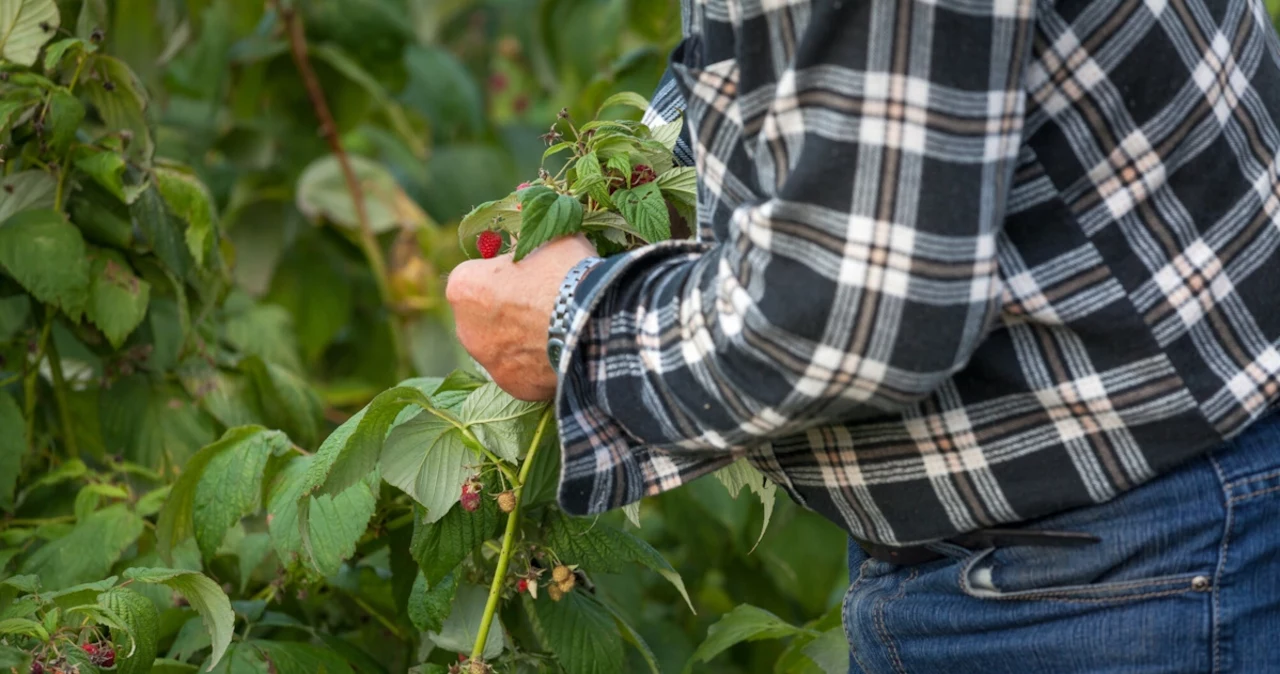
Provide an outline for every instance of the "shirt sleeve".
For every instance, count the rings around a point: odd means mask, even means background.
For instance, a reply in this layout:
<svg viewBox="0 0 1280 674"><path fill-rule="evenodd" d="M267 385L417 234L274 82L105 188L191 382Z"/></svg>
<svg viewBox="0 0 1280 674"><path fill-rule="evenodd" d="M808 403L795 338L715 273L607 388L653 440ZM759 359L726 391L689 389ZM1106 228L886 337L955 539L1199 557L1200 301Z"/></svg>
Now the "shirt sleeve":
<svg viewBox="0 0 1280 674"><path fill-rule="evenodd" d="M716 243L666 242L606 259L578 286L556 404L563 451L561 505L574 514L599 512L681 484L745 455L785 473L785 461L765 457L770 442L821 426L901 414L962 368L997 316L1000 287L995 251L1024 122L1023 70L1029 57L1033 3L1029 0L906 0L747 2L709 2L726 11L703 12L692 64L672 63L694 127L690 142L699 176L699 223L721 235Z"/></svg>

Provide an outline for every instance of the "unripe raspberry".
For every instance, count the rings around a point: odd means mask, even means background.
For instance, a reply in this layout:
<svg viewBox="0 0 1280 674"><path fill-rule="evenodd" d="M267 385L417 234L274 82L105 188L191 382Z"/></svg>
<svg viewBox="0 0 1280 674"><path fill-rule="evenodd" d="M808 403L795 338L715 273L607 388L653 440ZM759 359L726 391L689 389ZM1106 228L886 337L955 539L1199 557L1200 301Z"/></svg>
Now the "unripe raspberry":
<svg viewBox="0 0 1280 674"><path fill-rule="evenodd" d="M497 503L500 509L504 513L511 513L515 508L517 504L516 497L512 491L504 491L497 496Z"/></svg>
<svg viewBox="0 0 1280 674"><path fill-rule="evenodd" d="M552 601L558 602L562 599L565 593L557 584L552 584L547 589L549 595Z"/></svg>
<svg viewBox="0 0 1280 674"><path fill-rule="evenodd" d="M501 249L503 242L502 238L498 233L491 230L483 231L478 237L477 242L477 248L480 254L483 259L490 259L498 255Z"/></svg>
<svg viewBox="0 0 1280 674"><path fill-rule="evenodd" d="M558 565L553 569L552 576L553 580L557 583L562 583L573 576L571 569L564 565Z"/></svg>

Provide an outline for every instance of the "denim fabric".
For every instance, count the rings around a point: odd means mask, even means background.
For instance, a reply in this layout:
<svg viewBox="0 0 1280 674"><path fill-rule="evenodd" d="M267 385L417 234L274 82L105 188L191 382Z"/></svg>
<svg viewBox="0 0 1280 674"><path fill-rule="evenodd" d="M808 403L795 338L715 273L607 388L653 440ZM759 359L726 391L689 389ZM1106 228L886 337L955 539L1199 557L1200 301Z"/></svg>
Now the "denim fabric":
<svg viewBox="0 0 1280 674"><path fill-rule="evenodd" d="M1223 447L1107 503L1071 511L1022 525L1026 528L1093 532L1102 543L1081 548L1014 547L973 551L944 543L933 547L948 558L917 566L897 566L869 559L856 544L850 546L851 586L844 601L844 625L851 644L850 673L1044 674L1071 673L1109 674L1232 672L1246 674L1280 672L1280 415L1270 414Z"/></svg>

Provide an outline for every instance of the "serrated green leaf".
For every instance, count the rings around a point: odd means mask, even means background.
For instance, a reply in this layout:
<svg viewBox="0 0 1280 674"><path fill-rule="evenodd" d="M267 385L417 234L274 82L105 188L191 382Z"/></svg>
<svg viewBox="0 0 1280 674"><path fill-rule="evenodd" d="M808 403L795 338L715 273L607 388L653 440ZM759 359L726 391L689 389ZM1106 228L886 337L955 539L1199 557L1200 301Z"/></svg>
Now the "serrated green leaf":
<svg viewBox="0 0 1280 674"><path fill-rule="evenodd" d="M545 150L541 158L543 162L550 157L574 146L574 142L570 141L563 141L552 145Z"/></svg>
<svg viewBox="0 0 1280 674"><path fill-rule="evenodd" d="M664 557L646 542L630 533L601 522L583 518L572 518L557 510L550 510L546 516L544 533L546 537L546 543L564 563L581 565L589 571L609 573L621 572L624 562L639 563L659 573L681 593L692 611L696 612L681 577Z"/></svg>
<svg viewBox="0 0 1280 674"><path fill-rule="evenodd" d="M323 405L318 395L306 380L282 366L264 361L258 357L252 356L241 361L239 369L248 374L256 389L266 424L281 429L302 446L311 447L317 442L323 417Z"/></svg>
<svg viewBox="0 0 1280 674"><path fill-rule="evenodd" d="M27 448L27 442L24 418L18 404L8 392L0 391L0 508L7 510L13 508L16 485L21 469L22 460Z"/></svg>
<svg viewBox="0 0 1280 674"><path fill-rule="evenodd" d="M186 222L185 240L189 252L197 267L203 266L206 252L213 240L215 215L212 197L207 188L194 174L175 168L158 166L153 169L156 187L171 212Z"/></svg>
<svg viewBox="0 0 1280 674"><path fill-rule="evenodd" d="M695 167L675 167L658 176L656 183L663 196L670 201L689 208L696 208L697 192L697 176Z"/></svg>
<svg viewBox="0 0 1280 674"><path fill-rule="evenodd" d="M27 295L23 294L0 298L0 344L9 342L25 327L30 316L31 303ZM0 496L0 503L2 503L2 496ZM0 479L1 485L4 479Z"/></svg>
<svg viewBox="0 0 1280 674"><path fill-rule="evenodd" d="M623 640L615 621L608 611L593 598L581 591L568 592L558 603L546 596L536 600L525 598L525 607L539 638L555 656L567 674L615 674L624 670Z"/></svg>
<svg viewBox="0 0 1280 674"><path fill-rule="evenodd" d="M248 535L237 546L236 553L239 567L240 593L244 593L252 577L253 571L259 567L271 552L271 542L269 534L264 532L256 532Z"/></svg>
<svg viewBox="0 0 1280 674"><path fill-rule="evenodd" d="M75 159L74 165L90 177L96 183L123 202L127 202L122 177L126 165L122 155L113 151L104 151L90 154Z"/></svg>
<svg viewBox="0 0 1280 674"><path fill-rule="evenodd" d="M93 54L87 69L98 74L100 79L84 86L90 101L98 111L107 126L114 130L127 130L133 134L127 149L129 156L139 157L145 162L149 162L154 149L146 115L148 101L141 83L126 63L119 59L101 54ZM110 87L103 85L108 82L112 83Z"/></svg>
<svg viewBox="0 0 1280 674"><path fill-rule="evenodd" d="M656 182L651 182L632 189L620 189L613 194L613 201L626 220L639 234L642 239L650 243L666 240L671 237L669 211Z"/></svg>
<svg viewBox="0 0 1280 674"><path fill-rule="evenodd" d="M426 411L422 411L418 415L398 426L389 434L383 447L380 462L383 479L406 493L426 509L425 519L429 523L440 520L460 498L460 487L466 479L478 473L481 462L463 443L461 433L454 425Z"/></svg>
<svg viewBox="0 0 1280 674"><path fill-rule="evenodd" d="M799 634L802 630L785 622L772 613L748 604L742 604L723 616L720 620L709 628L707 638L695 651L684 671L689 672L695 663L708 662L727 649L742 642L783 638Z"/></svg>
<svg viewBox="0 0 1280 674"><path fill-rule="evenodd" d="M42 624L36 621L25 618L7 618L0 621L0 636L8 635L29 636L45 641L49 641L49 634Z"/></svg>
<svg viewBox="0 0 1280 674"><path fill-rule="evenodd" d="M51 150L60 155L66 150L70 142L74 139L77 129L83 121L85 116L85 108L78 98L63 90L55 90L50 95L44 118L46 126L46 142Z"/></svg>
<svg viewBox="0 0 1280 674"><path fill-rule="evenodd" d="M848 671L849 661L849 643L845 634L843 627L838 626L824 632L816 639L803 648L803 653L827 674L844 674Z"/></svg>
<svg viewBox="0 0 1280 674"><path fill-rule="evenodd" d="M290 448L287 437L278 431L271 431L259 426L244 426L228 429L219 440L200 449L187 463L174 485L157 521L156 532L158 549L166 556L180 543L194 535L206 559L212 557L227 530L243 516L258 510L263 467L272 454L278 455ZM224 488L230 490L225 495L219 492Z"/></svg>
<svg viewBox="0 0 1280 674"><path fill-rule="evenodd" d="M0 671L5 671L28 672L31 665L32 658L30 654L16 647L0 644Z"/></svg>
<svg viewBox="0 0 1280 674"><path fill-rule="evenodd" d="M482 497L480 505L474 512L468 512L459 505L452 508L439 520L433 523L425 523L420 510L416 510L414 534L410 546L410 553L423 571L429 588L439 583L448 574L470 553L488 540L496 536L500 518L497 506L492 498Z"/></svg>
<svg viewBox="0 0 1280 674"><path fill-rule="evenodd" d="M88 471L87 467L80 459L71 459L49 471L23 489L23 494L29 494L40 488L51 486L83 477Z"/></svg>
<svg viewBox="0 0 1280 674"><path fill-rule="evenodd" d="M669 151L673 151L682 129L683 123L683 118L678 118L670 122L651 128L651 138L655 141L659 143Z"/></svg>
<svg viewBox="0 0 1280 674"><path fill-rule="evenodd" d="M185 279L194 263L184 241L185 224L170 214L157 188L151 184L139 193L138 197L128 208L132 220L136 223L141 242L150 248L161 261L175 279ZM229 321L224 327L228 332L228 340L232 337L230 331L233 321ZM180 297L179 307L186 301Z"/></svg>
<svg viewBox="0 0 1280 674"><path fill-rule="evenodd" d="M376 507L376 494L373 487L378 479L376 471L335 497L325 494L310 497L308 507L311 514L306 524L310 543L310 558L322 573L335 573L342 561L354 552L356 544L366 529ZM272 486L268 501L269 524L268 528L273 546L280 560L285 563L304 552L304 544L299 521L299 503L314 456L294 459L281 470Z"/></svg>
<svg viewBox="0 0 1280 674"><path fill-rule="evenodd" d="M519 196L523 207L520 237L515 249L514 260L519 261L539 246L558 237L575 233L581 230L583 215L583 208L581 203L571 196L559 194L548 188L533 187L522 191Z"/></svg>
<svg viewBox="0 0 1280 674"><path fill-rule="evenodd" d="M652 674L662 674L657 659L652 650L640 634L615 607L602 600L600 605L607 610L613 617L624 639L636 649L649 667Z"/></svg>
<svg viewBox="0 0 1280 674"><path fill-rule="evenodd" d="M130 499L130 493L121 487L115 485L99 483L91 483L81 488L77 494L74 509L77 520L81 520L90 515L96 509L102 497L124 500Z"/></svg>
<svg viewBox="0 0 1280 674"><path fill-rule="evenodd" d="M133 544L144 528L144 521L123 504L118 504L95 512L76 524L66 536L50 541L31 554L20 567L21 573L38 575L45 590L58 590L104 576L129 546Z"/></svg>
<svg viewBox="0 0 1280 674"><path fill-rule="evenodd" d="M632 172L632 164L629 156L626 152L608 157L606 166L610 169L616 171L621 174L626 181L622 185L623 189L629 185L629 177Z"/></svg>
<svg viewBox="0 0 1280 674"><path fill-rule="evenodd" d="M25 594L33 594L38 592L41 586L39 577L33 574L27 574L25 575L16 575L0 581L0 585L12 587Z"/></svg>
<svg viewBox="0 0 1280 674"><path fill-rule="evenodd" d="M196 674L199 670L198 666L184 662L167 658L157 658L153 664L150 674ZM228 653L227 660L232 659L232 655Z"/></svg>
<svg viewBox="0 0 1280 674"><path fill-rule="evenodd" d="M270 670L261 653L250 643L237 643L231 645L224 657L220 661L213 663L211 658L206 658L198 671L214 674L270 674Z"/></svg>
<svg viewBox="0 0 1280 674"><path fill-rule="evenodd" d="M211 666L219 661L230 643L234 622L234 617L228 597L214 581L197 572L166 569L130 568L123 573L125 577L140 583L162 584L180 593L199 614L211 638L212 645Z"/></svg>
<svg viewBox="0 0 1280 674"><path fill-rule="evenodd" d="M90 282L85 243L79 231L58 213L50 210L29 210L18 213L0 224L0 263L6 272L41 301L57 306L74 319L79 317L87 301Z"/></svg>
<svg viewBox="0 0 1280 674"><path fill-rule="evenodd" d="M90 265L90 280L88 301L85 308L87 318L100 328L113 347L119 349L128 337L145 318L150 299L150 284L138 277L123 256L114 250L93 247L88 254Z"/></svg>
<svg viewBox="0 0 1280 674"><path fill-rule="evenodd" d="M226 340L244 355L256 356L269 363L273 363L292 372L302 372L302 365L295 347L296 341L291 315L282 307L274 305L255 305L229 319L223 325Z"/></svg>
<svg viewBox="0 0 1280 674"><path fill-rule="evenodd" d="M622 509L629 522L634 526L638 528L640 527L639 513L640 509L640 502L636 501L623 507Z"/></svg>
<svg viewBox="0 0 1280 674"><path fill-rule="evenodd" d="M154 381L146 375L136 374L116 381L108 395L99 396L99 417L105 449L111 453L121 453L131 461L153 469L183 465L196 450L216 440L216 432L212 421L178 386Z"/></svg>
<svg viewBox="0 0 1280 674"><path fill-rule="evenodd" d="M463 217L458 226L459 241L466 242L487 230L501 230L510 233L519 233L522 220L522 212L518 209L519 199L515 192L501 199L485 202L475 207Z"/></svg>
<svg viewBox="0 0 1280 674"><path fill-rule="evenodd" d="M165 485L165 486L149 491L140 498L135 506L135 512L142 517L149 517L160 512L171 491L172 485Z"/></svg>
<svg viewBox="0 0 1280 674"><path fill-rule="evenodd" d="M588 193L597 203L606 208L612 207L613 203L609 195L608 182L601 167L599 158L595 152L590 152L579 159L574 165L579 181L588 181Z"/></svg>
<svg viewBox="0 0 1280 674"><path fill-rule="evenodd" d="M457 582L453 573L447 574L434 585L429 585L424 575L419 571L412 587L407 606L408 617L417 629L424 632L439 632L451 611L457 589Z"/></svg>
<svg viewBox="0 0 1280 674"><path fill-rule="evenodd" d="M440 648L455 652L469 653L476 642L483 621L488 592L487 588L474 585L462 584L457 589L451 612L443 624L439 632L428 632L427 636ZM482 651L482 657L487 660L492 660L501 654L505 646L505 631L496 614L491 617L491 626Z"/></svg>
<svg viewBox="0 0 1280 674"><path fill-rule="evenodd" d="M599 107L597 113L597 117L606 109L613 106L620 105L628 106L639 110L643 112L649 109L649 100L640 94L633 92L621 92L608 97Z"/></svg>
<svg viewBox="0 0 1280 674"><path fill-rule="evenodd" d="M0 132L6 131L12 125L17 125L24 116L28 114L33 105L37 104L38 98L32 96L28 97L18 95L14 93L9 93L6 100L0 100Z"/></svg>
<svg viewBox="0 0 1280 674"><path fill-rule="evenodd" d="M118 674L145 674L151 670L157 654L159 630L159 614L153 602L143 595L127 587L117 587L104 592L98 599L100 605L113 613L123 623L126 633L122 634L112 631L112 639L116 655L116 670Z"/></svg>
<svg viewBox="0 0 1280 674"><path fill-rule="evenodd" d="M318 636L325 646L331 649L349 665L356 674L388 674L388 670L380 662L367 652L344 639L328 633L320 632Z"/></svg>
<svg viewBox="0 0 1280 674"><path fill-rule="evenodd" d="M269 670L278 674L353 674L351 667L331 650L310 644L297 642L255 640L249 643L265 657Z"/></svg>
<svg viewBox="0 0 1280 674"><path fill-rule="evenodd" d="M486 448L507 461L515 462L528 450L541 415L547 404L517 400L494 383L487 383L471 393L461 407L458 416Z"/></svg>
<svg viewBox="0 0 1280 674"><path fill-rule="evenodd" d="M768 480L745 459L739 459L733 463L715 473L716 477L722 482L732 497L737 498L742 488L747 487L760 498L763 509L763 521L760 534L752 550L758 545L768 527L776 500L776 485Z"/></svg>
<svg viewBox="0 0 1280 674"><path fill-rule="evenodd" d="M55 36L60 24L60 14L54 0L5 0L0 6L0 55L5 59L24 66L31 66L35 63L41 47L50 39Z"/></svg>

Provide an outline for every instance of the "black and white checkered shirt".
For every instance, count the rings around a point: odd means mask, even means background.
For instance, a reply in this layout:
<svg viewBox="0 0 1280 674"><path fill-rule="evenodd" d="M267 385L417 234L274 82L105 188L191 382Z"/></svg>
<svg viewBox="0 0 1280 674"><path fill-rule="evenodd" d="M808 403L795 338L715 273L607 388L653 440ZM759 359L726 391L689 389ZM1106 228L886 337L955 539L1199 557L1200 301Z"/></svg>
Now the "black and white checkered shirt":
<svg viewBox="0 0 1280 674"><path fill-rule="evenodd" d="M571 514L597 513L673 488L744 455L795 499L866 540L892 544L917 543L1107 500L1224 442L1266 411L1280 392L1280 47L1261 0L693 0L688 29L649 117L670 118L683 106L699 181L698 242L668 242L607 259L580 285L556 403L565 459L560 501Z"/></svg>

